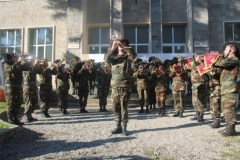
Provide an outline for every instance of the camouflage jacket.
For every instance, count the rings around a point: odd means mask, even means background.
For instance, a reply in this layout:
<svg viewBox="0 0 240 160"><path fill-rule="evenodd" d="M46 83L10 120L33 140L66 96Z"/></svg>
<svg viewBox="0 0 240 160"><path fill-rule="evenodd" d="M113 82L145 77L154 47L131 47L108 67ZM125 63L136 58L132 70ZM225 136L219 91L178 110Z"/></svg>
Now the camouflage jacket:
<svg viewBox="0 0 240 160"><path fill-rule="evenodd" d="M172 77L172 91L184 91L185 89L185 78L184 80L185 75L183 75L187 73L184 72L183 74L179 75L177 75L175 71L171 70L169 72L169 77Z"/></svg>
<svg viewBox="0 0 240 160"><path fill-rule="evenodd" d="M237 82L237 77L238 75L240 62L238 58L236 57L232 57L230 58L220 58L214 65L214 66L219 67L223 69L221 74L220 76L221 94L221 95L229 93L233 93L238 91Z"/></svg>
<svg viewBox="0 0 240 160"><path fill-rule="evenodd" d="M200 89L198 88L204 89L205 87L205 80L206 74L205 74L201 76L200 75L198 70L198 66L194 64L192 67L191 71L191 75L192 89Z"/></svg>
<svg viewBox="0 0 240 160"><path fill-rule="evenodd" d="M117 49L113 51L111 50L110 50L106 53L104 57L105 61L106 62L111 65L111 70L112 74L111 85L113 87L129 87L132 85L131 81L131 64L134 58L136 58L137 54L135 53L133 49L129 48L127 49L125 49L125 54L121 56L118 55L118 51Z"/></svg>
<svg viewBox="0 0 240 160"><path fill-rule="evenodd" d="M111 77L111 73L106 74L103 69L99 69L96 73L98 76L98 86L106 85L110 85Z"/></svg>
<svg viewBox="0 0 240 160"><path fill-rule="evenodd" d="M11 65L7 63L4 63L4 67L5 81L5 86L10 86L12 88L17 88L21 87L23 79L23 76L22 71L29 71L31 68L31 64L29 63L21 62L19 61Z"/></svg>
<svg viewBox="0 0 240 160"><path fill-rule="evenodd" d="M52 75L57 75L58 71L57 68L48 68L44 70L43 70L41 74L39 74L40 82L40 84L41 82L40 87L44 85L45 86L50 86L48 87L52 88Z"/></svg>
<svg viewBox="0 0 240 160"><path fill-rule="evenodd" d="M70 73L66 72L59 72L61 73L57 74L56 78L57 82L57 88L60 87L64 88L65 90L69 90L70 87L69 82L70 77Z"/></svg>
<svg viewBox="0 0 240 160"><path fill-rule="evenodd" d="M33 65L29 71L24 71L23 74L23 78L24 86L23 84L24 89L31 90L36 90L36 85L37 79L36 74L41 74L42 72L42 70L40 66L39 65L35 65L34 67Z"/></svg>
<svg viewBox="0 0 240 160"><path fill-rule="evenodd" d="M141 71L136 71L133 75L136 79L138 89L140 87L142 89L148 89L149 82L148 81L148 77L150 76L150 72L146 71L148 72L144 73Z"/></svg>
<svg viewBox="0 0 240 160"><path fill-rule="evenodd" d="M151 84L154 80L155 84L154 82L155 86L155 92L162 92L166 91L166 82L167 78L165 77L168 75L164 74L160 76L157 75L156 72L152 72L151 77L150 75L149 79L151 82Z"/></svg>

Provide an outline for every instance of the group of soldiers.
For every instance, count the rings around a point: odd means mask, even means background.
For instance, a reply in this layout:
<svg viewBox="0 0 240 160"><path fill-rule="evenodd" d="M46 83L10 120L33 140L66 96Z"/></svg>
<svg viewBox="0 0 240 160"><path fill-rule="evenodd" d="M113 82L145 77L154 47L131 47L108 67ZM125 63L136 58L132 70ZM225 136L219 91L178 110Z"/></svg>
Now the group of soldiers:
<svg viewBox="0 0 240 160"><path fill-rule="evenodd" d="M70 87L69 79L71 80L73 93L78 95L79 101L80 113L87 113L86 107L89 94L93 94L95 83L97 81L99 104L99 112L106 112L107 98L111 86L111 94L113 101L113 106L114 118L116 122L116 127L111 134L117 134L121 133L127 135L128 112L127 108L130 97L132 86L136 87L139 98L140 109L139 113L143 113L146 106L146 113L149 113L149 109L155 108L159 109L158 115L165 115L165 109L166 93L170 82L172 81L171 87L174 103L175 113L172 117L183 117L184 109L184 100L186 84L191 84L192 100L196 115L190 120L204 121L205 106L208 105L213 119L212 128L220 128L220 116L222 112L227 124L225 129L220 132L224 136L230 136L235 134L236 116L236 97L238 92L237 79L240 64L238 48L233 44L226 44L223 55L213 52L209 54L196 54L191 58L176 58L162 62L158 57L153 56L149 58L149 62L143 62L129 45L129 41L125 39L114 41L111 47L104 57L105 61L94 64L94 60L80 61L79 57L75 57L71 58L70 68L66 68L61 59L50 64L45 60L32 59L27 55L18 57L13 53L4 54L5 93L8 106L7 114L9 122L18 125L22 125L18 118L19 110L24 98L25 106L25 121L29 122L37 120L31 116L38 103L38 94L36 90L37 74L39 75L40 89L39 93L40 99L40 107L42 111L42 117L45 118L51 117L48 112L52 96L52 75L56 75L56 91L58 99L58 107L62 115L68 115L67 109L68 95Z"/></svg>

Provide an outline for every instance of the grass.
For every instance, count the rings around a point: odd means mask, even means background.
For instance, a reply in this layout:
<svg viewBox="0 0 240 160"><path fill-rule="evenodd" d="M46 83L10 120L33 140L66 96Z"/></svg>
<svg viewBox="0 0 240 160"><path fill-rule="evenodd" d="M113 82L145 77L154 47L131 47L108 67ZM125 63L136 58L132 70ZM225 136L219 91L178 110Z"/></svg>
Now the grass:
<svg viewBox="0 0 240 160"><path fill-rule="evenodd" d="M223 151L220 153L221 157L225 158L223 159L238 160L240 157L240 146L239 148L240 138L238 136L235 136L231 137L227 137L225 142L224 146L231 148L232 149L228 149L230 150L226 152Z"/></svg>
<svg viewBox="0 0 240 160"><path fill-rule="evenodd" d="M7 109L7 102L0 102L0 112L1 112Z"/></svg>
<svg viewBox="0 0 240 160"><path fill-rule="evenodd" d="M3 123L0 123L0 130L6 129L10 127L9 126Z"/></svg>

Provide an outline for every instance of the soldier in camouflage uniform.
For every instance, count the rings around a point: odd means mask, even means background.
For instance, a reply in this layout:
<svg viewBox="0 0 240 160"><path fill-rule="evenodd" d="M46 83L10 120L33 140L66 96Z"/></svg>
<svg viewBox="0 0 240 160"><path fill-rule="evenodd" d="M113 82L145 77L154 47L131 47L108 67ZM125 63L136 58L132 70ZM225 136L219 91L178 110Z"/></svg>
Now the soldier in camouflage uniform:
<svg viewBox="0 0 240 160"><path fill-rule="evenodd" d="M96 73L98 76L98 90L97 92L99 100L99 104L100 108L99 112L107 112L106 106L107 104L107 97L109 93L109 89L111 80L111 69L109 65L105 62L100 62L98 66L99 66L96 71Z"/></svg>
<svg viewBox="0 0 240 160"><path fill-rule="evenodd" d="M111 65L112 77L111 82L112 92L113 106L114 118L116 122L116 127L112 132L112 134L117 134L122 133L123 135L127 135L127 130L126 130L128 119L128 108L127 110L129 99L130 101L131 87L131 64L133 60L137 55L131 47L129 47L129 42L126 38L121 40L115 40L110 50L106 53L104 58L107 63ZM121 122L123 122L123 129L121 126Z"/></svg>
<svg viewBox="0 0 240 160"><path fill-rule="evenodd" d="M89 83L88 81L89 85L89 94L92 95L94 94L95 81L96 77L96 73L94 63L95 60L94 59L90 59L89 62L90 62L92 66L93 67L89 69L90 76L89 77Z"/></svg>
<svg viewBox="0 0 240 160"><path fill-rule="evenodd" d="M226 45L224 52L224 56L219 59L214 65L214 66L219 67L223 69L220 76L221 94L221 109L227 124L226 128L220 132L222 136L232 136L236 133L235 126L237 121L236 112L236 104L238 88L237 83L237 77L239 70L240 61L239 60L239 51L235 44L231 43Z"/></svg>
<svg viewBox="0 0 240 160"><path fill-rule="evenodd" d="M4 58L4 64L3 64L5 79L5 91L6 99L8 107L7 112L8 122L14 124L18 125L22 125L25 123L20 122L17 116L18 116L23 100L23 89L21 85L22 85L23 76L22 71L29 71L31 68L31 64L23 61L23 57L19 57L19 58L12 53L5 53L7 54L3 54ZM36 61L35 64L37 63Z"/></svg>
<svg viewBox="0 0 240 160"><path fill-rule="evenodd" d="M38 96L37 89L36 85L37 79L36 75L42 73L42 69L39 64L36 64L31 67L30 71L24 71L23 74L23 82L24 80L23 89L23 96L25 103L25 122L37 121L35 120L38 120L32 117L32 113L33 113L35 108L38 103ZM25 55L26 59L28 56L29 55ZM33 63L32 61L31 63Z"/></svg>
<svg viewBox="0 0 240 160"><path fill-rule="evenodd" d="M78 62L79 62L80 58L78 57L72 57L70 61L70 69L72 70L71 73L71 78L72 86L71 84L72 95L78 94L77 93L78 83L76 83L75 79L76 79L72 74L75 67Z"/></svg>
<svg viewBox="0 0 240 160"><path fill-rule="evenodd" d="M149 64L142 62L141 61L138 65L138 71L136 71L133 75L137 80L137 90L139 98L139 100L141 108L139 112L139 113L143 113L144 112L143 108L145 104L146 109L146 113L149 113L149 109L148 94L148 78L150 75L150 71L149 73L147 66Z"/></svg>
<svg viewBox="0 0 240 160"><path fill-rule="evenodd" d="M81 62L77 63L77 64L74 69L73 74L76 79L76 81L79 85L78 88L79 104L80 108L80 113L88 113L88 111L86 109L87 102L89 91L89 85L90 75L91 75L90 71L92 68L93 67L91 62L89 61L84 61L86 62Z"/></svg>
<svg viewBox="0 0 240 160"><path fill-rule="evenodd" d="M191 70L191 74L192 90L192 103L195 110L196 114L191 120L196 120L199 122L200 122L204 121L203 117L204 115L205 109L204 111L204 106L206 103L206 87L205 76L207 76L208 75L204 74L201 76L198 69L198 66L204 65L203 56L202 54L195 54L194 57L194 63Z"/></svg>
<svg viewBox="0 0 240 160"><path fill-rule="evenodd" d="M43 70L41 74L39 74L40 82L40 93L39 91L41 105L40 107L42 111L42 117L44 118L48 118L51 116L48 113L49 108L51 104L52 92L52 75L57 75L58 73L58 69L56 65L57 64L51 64L50 68L48 65L48 63L46 59L45 62L42 64Z"/></svg>
<svg viewBox="0 0 240 160"><path fill-rule="evenodd" d="M70 87L69 82L70 77L71 79L70 73L72 73L66 70L68 69L65 69L65 64L59 64L59 69L58 67L59 72L56 77L57 85L56 91L58 99L58 107L63 116L68 114L67 110L68 98L68 92Z"/></svg>
<svg viewBox="0 0 240 160"><path fill-rule="evenodd" d="M174 106L176 113L172 116L174 117L178 117L182 118L183 117L184 107L184 102L185 82L185 78L186 76L184 72L179 73L178 74L174 68L174 65L178 65L180 69L182 67L182 63L181 62L177 62L177 64L174 64L172 68L170 68L169 73L169 77L172 78L173 82L172 83L172 93L174 102Z"/></svg>

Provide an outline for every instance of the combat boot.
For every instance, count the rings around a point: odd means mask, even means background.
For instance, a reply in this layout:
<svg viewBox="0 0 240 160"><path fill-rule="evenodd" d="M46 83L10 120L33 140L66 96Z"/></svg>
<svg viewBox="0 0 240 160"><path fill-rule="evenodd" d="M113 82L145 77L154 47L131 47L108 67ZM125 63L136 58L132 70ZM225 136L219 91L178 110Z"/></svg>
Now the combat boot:
<svg viewBox="0 0 240 160"><path fill-rule="evenodd" d="M34 118L33 118L31 114L29 114L29 120L32 121L38 121L38 119Z"/></svg>
<svg viewBox="0 0 240 160"><path fill-rule="evenodd" d="M103 111L102 106L101 104L100 107L99 112L102 112Z"/></svg>
<svg viewBox="0 0 240 160"><path fill-rule="evenodd" d="M179 114L179 118L183 118L183 112L180 112Z"/></svg>
<svg viewBox="0 0 240 160"><path fill-rule="evenodd" d="M88 113L88 112L85 108L87 107L85 106L83 106L83 113Z"/></svg>
<svg viewBox="0 0 240 160"><path fill-rule="evenodd" d="M25 122L30 122L30 118L28 113L25 113Z"/></svg>
<svg viewBox="0 0 240 160"><path fill-rule="evenodd" d="M203 119L204 113L202 112L200 112L197 120L199 122L203 122L205 120Z"/></svg>
<svg viewBox="0 0 240 160"><path fill-rule="evenodd" d="M178 117L180 113L178 110L173 116L174 117Z"/></svg>
<svg viewBox="0 0 240 160"><path fill-rule="evenodd" d="M141 104L141 108L139 112L137 113L144 113L143 106Z"/></svg>
<svg viewBox="0 0 240 160"><path fill-rule="evenodd" d="M121 123L119 122L116 123L116 128L110 132L113 134L121 134L122 132L122 130Z"/></svg>
<svg viewBox="0 0 240 160"><path fill-rule="evenodd" d="M165 108L162 108L162 110L161 115L165 115Z"/></svg>
<svg viewBox="0 0 240 160"><path fill-rule="evenodd" d="M196 115L193 117L189 119L191 120L194 121L192 120L197 120L199 116L200 112L196 112Z"/></svg>
<svg viewBox="0 0 240 160"><path fill-rule="evenodd" d="M156 105L154 103L153 108L154 109L156 109Z"/></svg>
<svg viewBox="0 0 240 160"><path fill-rule="evenodd" d="M128 136L127 129L126 130L127 126L127 123L124 123L122 129L122 135L127 136Z"/></svg>
<svg viewBox="0 0 240 160"><path fill-rule="evenodd" d="M148 105L146 105L146 113L149 114L150 113L148 107Z"/></svg>
<svg viewBox="0 0 240 160"><path fill-rule="evenodd" d="M14 118L12 114L10 114L6 117L8 118L8 122L12 124L16 124L14 122Z"/></svg>
<svg viewBox="0 0 240 160"><path fill-rule="evenodd" d="M79 113L84 113L83 108L80 104L80 108Z"/></svg>
<svg viewBox="0 0 240 160"><path fill-rule="evenodd" d="M108 112L107 108L106 110L106 105L104 105L103 108L103 112Z"/></svg>
<svg viewBox="0 0 240 160"><path fill-rule="evenodd" d="M227 128L228 130L229 125L225 125L227 126L222 130L219 130L218 133L223 134L221 133L226 132Z"/></svg>
<svg viewBox="0 0 240 160"><path fill-rule="evenodd" d="M213 123L209 126L212 128L219 128L220 126L220 118L215 118L217 119L214 119Z"/></svg>
<svg viewBox="0 0 240 160"><path fill-rule="evenodd" d="M161 115L162 115L163 109L161 108L159 108L159 112L156 114Z"/></svg>
<svg viewBox="0 0 240 160"><path fill-rule="evenodd" d="M14 118L14 124L19 125L24 125L24 123L19 121L18 117L16 117L18 116L14 114L13 116Z"/></svg>
<svg viewBox="0 0 240 160"><path fill-rule="evenodd" d="M62 111L62 115L64 115L65 116L69 114L70 113L66 111L68 110L64 109Z"/></svg>
<svg viewBox="0 0 240 160"><path fill-rule="evenodd" d="M42 111L42 117L45 118L49 118L51 116L46 112L48 111Z"/></svg>
<svg viewBox="0 0 240 160"><path fill-rule="evenodd" d="M236 124L227 124L227 128L226 126L227 129L220 134L223 136L234 136L236 134L235 125Z"/></svg>

